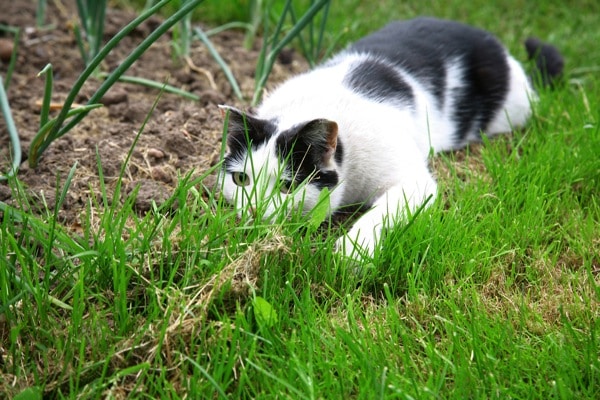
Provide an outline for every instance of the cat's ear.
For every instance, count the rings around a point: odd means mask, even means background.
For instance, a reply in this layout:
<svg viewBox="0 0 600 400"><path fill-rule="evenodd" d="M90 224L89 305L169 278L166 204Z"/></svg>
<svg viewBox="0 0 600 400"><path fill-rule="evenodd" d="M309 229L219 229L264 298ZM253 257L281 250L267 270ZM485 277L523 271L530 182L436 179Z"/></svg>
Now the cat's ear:
<svg viewBox="0 0 600 400"><path fill-rule="evenodd" d="M228 117L228 124L227 128L228 144L232 146L233 142L238 144L251 142L255 145L262 143L273 133L274 127L269 121L257 118L250 114L233 107L224 105L219 105L223 118Z"/></svg>
<svg viewBox="0 0 600 400"><path fill-rule="evenodd" d="M231 134L248 130L253 126L248 123L250 116L246 113L234 107L225 105L218 105L221 112L221 116L225 119L227 119L228 126L227 133Z"/></svg>
<svg viewBox="0 0 600 400"><path fill-rule="evenodd" d="M328 165L331 161L335 153L337 147L338 129L337 123L333 121L325 119L315 119L305 124L297 134L301 137L314 149L321 152L320 156L322 165Z"/></svg>

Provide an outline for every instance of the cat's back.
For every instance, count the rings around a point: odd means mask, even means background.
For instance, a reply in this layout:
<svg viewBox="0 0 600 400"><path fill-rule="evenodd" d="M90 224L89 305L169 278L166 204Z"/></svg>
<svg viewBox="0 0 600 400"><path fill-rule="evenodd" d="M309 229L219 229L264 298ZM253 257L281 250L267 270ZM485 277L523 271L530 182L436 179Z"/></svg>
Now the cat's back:
<svg viewBox="0 0 600 400"><path fill-rule="evenodd" d="M406 133L405 127L409 122L420 132L415 139L425 147L431 147L438 151L462 147L470 140L478 140L482 131L495 133L510 130L511 126L521 126L529 115L529 98L530 86L522 68L492 33L458 22L426 17L393 22L356 42L340 53L313 70L291 79L280 86L266 98L259 110L260 117L274 118L287 127L306 119L327 118L341 123L346 119L349 125L366 124L381 118L390 121L403 121L394 131ZM509 124L504 109L508 109Z"/></svg>
<svg viewBox="0 0 600 400"><path fill-rule="evenodd" d="M411 20L391 22L381 29L354 43L347 51L355 53L368 54L397 66L417 79L433 93L441 105L444 100L444 90L448 83L449 67L475 72L467 77L475 87L481 87L484 93L504 92L509 70L505 49L495 36L487 31L458 22L427 17L420 17Z"/></svg>
<svg viewBox="0 0 600 400"><path fill-rule="evenodd" d="M257 111L258 115L263 118L277 119L281 127L286 128L302 121L318 118L327 118L335 120L341 120L350 115L356 115L356 107L364 107L369 100L358 95L352 88L345 84L345 80L352 72L357 56L347 55L335 63L327 63L307 72L295 76L278 85L273 91L267 94Z"/></svg>
<svg viewBox="0 0 600 400"><path fill-rule="evenodd" d="M410 70L419 71L426 70L433 65L455 57L467 57L471 59L503 58L505 54L504 48L494 35L487 31L458 22L428 17L420 17L411 20L391 22L381 29L361 39L350 46L349 50L353 52L367 53L379 56Z"/></svg>

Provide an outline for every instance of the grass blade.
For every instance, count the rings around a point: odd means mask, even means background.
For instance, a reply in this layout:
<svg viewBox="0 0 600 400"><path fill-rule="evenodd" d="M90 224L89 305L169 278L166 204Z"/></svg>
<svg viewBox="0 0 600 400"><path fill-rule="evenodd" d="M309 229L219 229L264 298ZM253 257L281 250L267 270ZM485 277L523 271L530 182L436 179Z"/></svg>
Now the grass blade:
<svg viewBox="0 0 600 400"><path fill-rule="evenodd" d="M241 100L243 100L243 95L236 80L227 64L222 58L216 49L212 44L207 35L199 28L195 28L194 31L196 35L206 46L212 56L222 69L225 75L232 87L237 97Z"/></svg>
<svg viewBox="0 0 600 400"><path fill-rule="evenodd" d="M47 248L45 253L47 258L51 256L54 245L55 234L56 230L56 225L59 212L66 197L67 193L72 181L73 177L77 167L77 161L71 168L67 176L65 183L61 192L59 194L59 177L57 176L56 194L56 198L54 206L54 212L50 222L50 233L49 238L47 242ZM50 261L48 258L46 261L48 264Z"/></svg>
<svg viewBox="0 0 600 400"><path fill-rule="evenodd" d="M7 69L6 76L5 81L4 79L5 90L8 90L15 65L16 61L21 29L17 28L0 24L0 30L12 33L14 35L13 40L12 50L10 58Z"/></svg>
<svg viewBox="0 0 600 400"><path fill-rule="evenodd" d="M252 24L236 21L232 22L226 23L215 28L210 29L205 32L206 36L210 37L217 34L229 29L242 29L250 32L252 28Z"/></svg>
<svg viewBox="0 0 600 400"><path fill-rule="evenodd" d="M40 116L40 130L48 121L52 93L53 89L53 69L51 64L47 64L38 74L38 77L45 73L45 86L43 99L41 111Z"/></svg>
<svg viewBox="0 0 600 400"><path fill-rule="evenodd" d="M225 399L228 399L229 397L215 380L208 372L208 371L199 364L197 362L186 355L181 355L196 368L200 371L211 384L220 396Z"/></svg>
<svg viewBox="0 0 600 400"><path fill-rule="evenodd" d="M37 2L36 17L36 24L38 28L40 28L44 25L46 12L47 5L47 1L45 0L38 0Z"/></svg>
<svg viewBox="0 0 600 400"><path fill-rule="evenodd" d="M0 175L0 181L3 181L16 174L21 163L22 154L18 132L13 119L3 81L0 75L0 108L4 117L4 118L12 147L12 167L6 175Z"/></svg>
<svg viewBox="0 0 600 400"><path fill-rule="evenodd" d="M118 79L120 82L137 84L155 89L163 90L165 92L175 94L189 99L195 101L200 101L200 96L194 94L165 83L161 83L151 80L143 78L123 75ZM99 77L106 78L110 75L106 73L101 73Z"/></svg>

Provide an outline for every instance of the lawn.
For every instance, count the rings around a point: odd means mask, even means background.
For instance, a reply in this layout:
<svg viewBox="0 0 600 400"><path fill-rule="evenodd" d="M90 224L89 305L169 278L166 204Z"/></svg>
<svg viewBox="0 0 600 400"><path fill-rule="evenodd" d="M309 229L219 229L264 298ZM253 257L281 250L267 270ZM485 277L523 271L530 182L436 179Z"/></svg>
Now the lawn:
<svg viewBox="0 0 600 400"><path fill-rule="evenodd" d="M407 225L388 232L382 252L359 268L333 252L337 229L315 216L269 224L240 217L203 183L210 171L182 171L168 203L142 215L134 209L136 191L128 193L118 184L106 188L100 166L98 192L81 211L82 224L77 231L62 224L58 214L70 177L61 175L54 203L42 214L31 212L18 175L7 183L23 207L0 207L0 397L43 398L247 398L336 399L359 398L442 399L449 398L600 399L600 25L600 3L592 0L532 2L523 1L419 2L339 0L331 3L324 44L337 49L391 20L430 15L463 21L493 31L518 59L525 61L524 40L532 34L557 46L567 60L563 85L541 92L534 116L527 128L457 152L434 156L431 163L441 187L439 198ZM223 2L212 0L199 6L194 17L210 27L247 17L248 1L231 1L236 17L229 17Z"/></svg>

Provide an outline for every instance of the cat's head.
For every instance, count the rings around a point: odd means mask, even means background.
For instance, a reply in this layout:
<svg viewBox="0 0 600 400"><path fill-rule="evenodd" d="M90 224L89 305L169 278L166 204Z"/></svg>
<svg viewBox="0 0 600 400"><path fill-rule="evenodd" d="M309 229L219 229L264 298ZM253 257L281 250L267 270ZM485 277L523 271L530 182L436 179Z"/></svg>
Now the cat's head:
<svg viewBox="0 0 600 400"><path fill-rule="evenodd" d="M337 136L338 127L335 122L324 119L316 119L300 123L285 129L280 129L276 120L261 119L231 107L222 107L228 113L227 140L227 152L219 180L222 184L222 192L226 199L241 213L245 211L268 219L283 211L287 217L294 209L306 213L316 206L323 187L332 190L339 182L336 161L342 155Z"/></svg>

